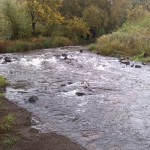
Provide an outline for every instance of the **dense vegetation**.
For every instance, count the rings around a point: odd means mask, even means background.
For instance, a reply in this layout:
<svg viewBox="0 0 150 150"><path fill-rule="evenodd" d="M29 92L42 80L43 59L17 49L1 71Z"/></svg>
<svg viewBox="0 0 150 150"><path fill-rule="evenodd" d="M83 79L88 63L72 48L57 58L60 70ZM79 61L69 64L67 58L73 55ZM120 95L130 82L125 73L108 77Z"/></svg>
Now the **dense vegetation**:
<svg viewBox="0 0 150 150"><path fill-rule="evenodd" d="M145 0L78 0L1 0L0 5L0 52L14 52L37 49L53 47L70 45L83 44L94 42L97 37L102 37L98 39L97 49L101 52L100 53L109 55L112 54L116 54L118 50L120 54L121 53L126 53L130 55L139 54L141 53L130 51L137 48L139 52L139 46L135 43L137 43L136 38L142 38L140 33L144 30L146 35L147 30L149 31L147 23L149 22L148 19L149 3ZM120 41L128 40L128 36L132 39L130 42L134 41L134 47L129 45L124 46ZM145 19L141 18L139 14L141 11ZM144 44L144 50L148 49L148 45ZM101 36L105 34L109 34L106 36ZM131 34L134 34L135 39ZM119 31L113 32L119 29ZM131 33L135 31L137 33ZM142 47L143 49L143 45L139 45ZM120 27L123 25L122 29ZM147 37L148 39L148 32Z"/></svg>
<svg viewBox="0 0 150 150"><path fill-rule="evenodd" d="M101 37L97 39L97 43L95 47L93 46L100 54L107 55L115 56L119 55L126 56L132 56L136 58L137 60L141 59L144 61L150 61L150 15L150 9L148 9L143 5L139 5L141 6L137 6L128 13L127 20L122 26L122 27L117 30L118 31L111 33L113 34L104 35Z"/></svg>

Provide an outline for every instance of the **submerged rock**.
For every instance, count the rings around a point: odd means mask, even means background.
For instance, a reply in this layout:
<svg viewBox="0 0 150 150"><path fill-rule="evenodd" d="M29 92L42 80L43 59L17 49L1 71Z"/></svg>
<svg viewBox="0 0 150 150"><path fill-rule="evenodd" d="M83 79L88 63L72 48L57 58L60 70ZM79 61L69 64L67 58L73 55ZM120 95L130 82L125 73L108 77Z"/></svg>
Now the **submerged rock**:
<svg viewBox="0 0 150 150"><path fill-rule="evenodd" d="M83 53L83 50L80 50L80 53Z"/></svg>
<svg viewBox="0 0 150 150"><path fill-rule="evenodd" d="M142 66L140 65L135 65L135 68L142 68Z"/></svg>
<svg viewBox="0 0 150 150"><path fill-rule="evenodd" d="M5 57L4 60L7 64L7 62L12 62L11 58L9 57Z"/></svg>
<svg viewBox="0 0 150 150"><path fill-rule="evenodd" d="M38 97L36 96L31 96L28 100L28 102L33 103L35 103L38 99Z"/></svg>
<svg viewBox="0 0 150 150"><path fill-rule="evenodd" d="M69 85L73 84L73 82L69 81L68 83Z"/></svg>
<svg viewBox="0 0 150 150"><path fill-rule="evenodd" d="M76 92L76 95L79 96L84 96L86 94L81 92Z"/></svg>

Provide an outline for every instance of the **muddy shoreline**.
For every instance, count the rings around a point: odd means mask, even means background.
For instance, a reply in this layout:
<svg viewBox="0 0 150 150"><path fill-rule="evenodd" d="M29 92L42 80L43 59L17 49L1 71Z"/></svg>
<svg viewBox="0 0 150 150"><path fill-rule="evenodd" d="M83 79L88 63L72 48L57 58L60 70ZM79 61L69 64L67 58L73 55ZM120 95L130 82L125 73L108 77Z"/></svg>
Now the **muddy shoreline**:
<svg viewBox="0 0 150 150"><path fill-rule="evenodd" d="M38 133L38 131L34 129L31 128L31 113L24 109L19 107L15 104L6 99L1 99L4 109L0 109L0 120L4 116L8 114L13 114L16 118L15 124L12 130L8 133L0 133L0 150L4 150L6 149L1 142L2 142L4 136L8 135L8 134L13 137L17 137L17 141L8 147L6 148L9 150L86 150L83 148L69 139L61 135L59 135L55 133L50 133L44 134Z"/></svg>

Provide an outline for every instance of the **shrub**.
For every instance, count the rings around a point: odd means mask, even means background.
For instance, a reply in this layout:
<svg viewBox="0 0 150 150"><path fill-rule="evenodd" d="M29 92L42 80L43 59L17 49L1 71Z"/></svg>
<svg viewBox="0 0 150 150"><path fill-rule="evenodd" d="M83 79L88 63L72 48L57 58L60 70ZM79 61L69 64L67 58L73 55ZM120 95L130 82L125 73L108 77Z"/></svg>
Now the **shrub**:
<svg viewBox="0 0 150 150"><path fill-rule="evenodd" d="M19 52L28 51L30 48L28 44L24 42L20 41L16 41L18 42L14 42L13 45L7 48L7 52Z"/></svg>
<svg viewBox="0 0 150 150"><path fill-rule="evenodd" d="M8 83L7 79L0 75L0 88L6 87L8 84Z"/></svg>
<svg viewBox="0 0 150 150"><path fill-rule="evenodd" d="M97 48L96 44L90 44L88 47L89 50L91 51L95 51Z"/></svg>
<svg viewBox="0 0 150 150"><path fill-rule="evenodd" d="M6 52L7 47L8 49L9 43L8 41L7 41L0 41L0 53L2 53Z"/></svg>
<svg viewBox="0 0 150 150"><path fill-rule="evenodd" d="M74 44L73 43L69 38L61 36L54 36L56 37L51 37L49 40L50 45L53 47L57 47L66 46Z"/></svg>
<svg viewBox="0 0 150 150"><path fill-rule="evenodd" d="M100 53L104 55L109 55L113 56L116 55L133 56L138 56L144 53L147 53L150 57L150 17L150 13L146 13L145 16L144 16L137 21L133 20L133 23L130 19L130 21L125 23L117 32L113 32L112 34L104 35L101 37L97 39L97 49L99 52Z"/></svg>

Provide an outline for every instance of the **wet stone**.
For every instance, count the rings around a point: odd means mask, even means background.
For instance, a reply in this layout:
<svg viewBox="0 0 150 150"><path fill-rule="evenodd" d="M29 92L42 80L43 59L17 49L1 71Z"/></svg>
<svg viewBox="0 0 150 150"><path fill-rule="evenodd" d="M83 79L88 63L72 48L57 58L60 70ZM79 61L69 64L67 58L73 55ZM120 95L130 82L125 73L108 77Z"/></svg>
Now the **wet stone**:
<svg viewBox="0 0 150 150"><path fill-rule="evenodd" d="M83 50L80 50L80 53L83 53Z"/></svg>
<svg viewBox="0 0 150 150"><path fill-rule="evenodd" d="M68 55L66 54L62 54L62 57L64 57L64 60L68 59Z"/></svg>
<svg viewBox="0 0 150 150"><path fill-rule="evenodd" d="M33 103L35 103L38 99L38 97L36 96L31 96L28 100L28 102Z"/></svg>
<svg viewBox="0 0 150 150"><path fill-rule="evenodd" d="M130 65L130 62L126 60L124 60L120 61L121 64Z"/></svg>
<svg viewBox="0 0 150 150"><path fill-rule="evenodd" d="M81 92L76 92L76 95L79 96L84 96L86 94Z"/></svg>
<svg viewBox="0 0 150 150"><path fill-rule="evenodd" d="M73 82L68 82L69 85L73 84Z"/></svg>
<svg viewBox="0 0 150 150"><path fill-rule="evenodd" d="M6 57L4 58L5 62L12 62L12 61L10 57Z"/></svg>
<svg viewBox="0 0 150 150"><path fill-rule="evenodd" d="M61 84L61 87L65 87L67 85L65 84Z"/></svg>
<svg viewBox="0 0 150 150"><path fill-rule="evenodd" d="M142 66L140 65L135 65L135 68L142 68Z"/></svg>

